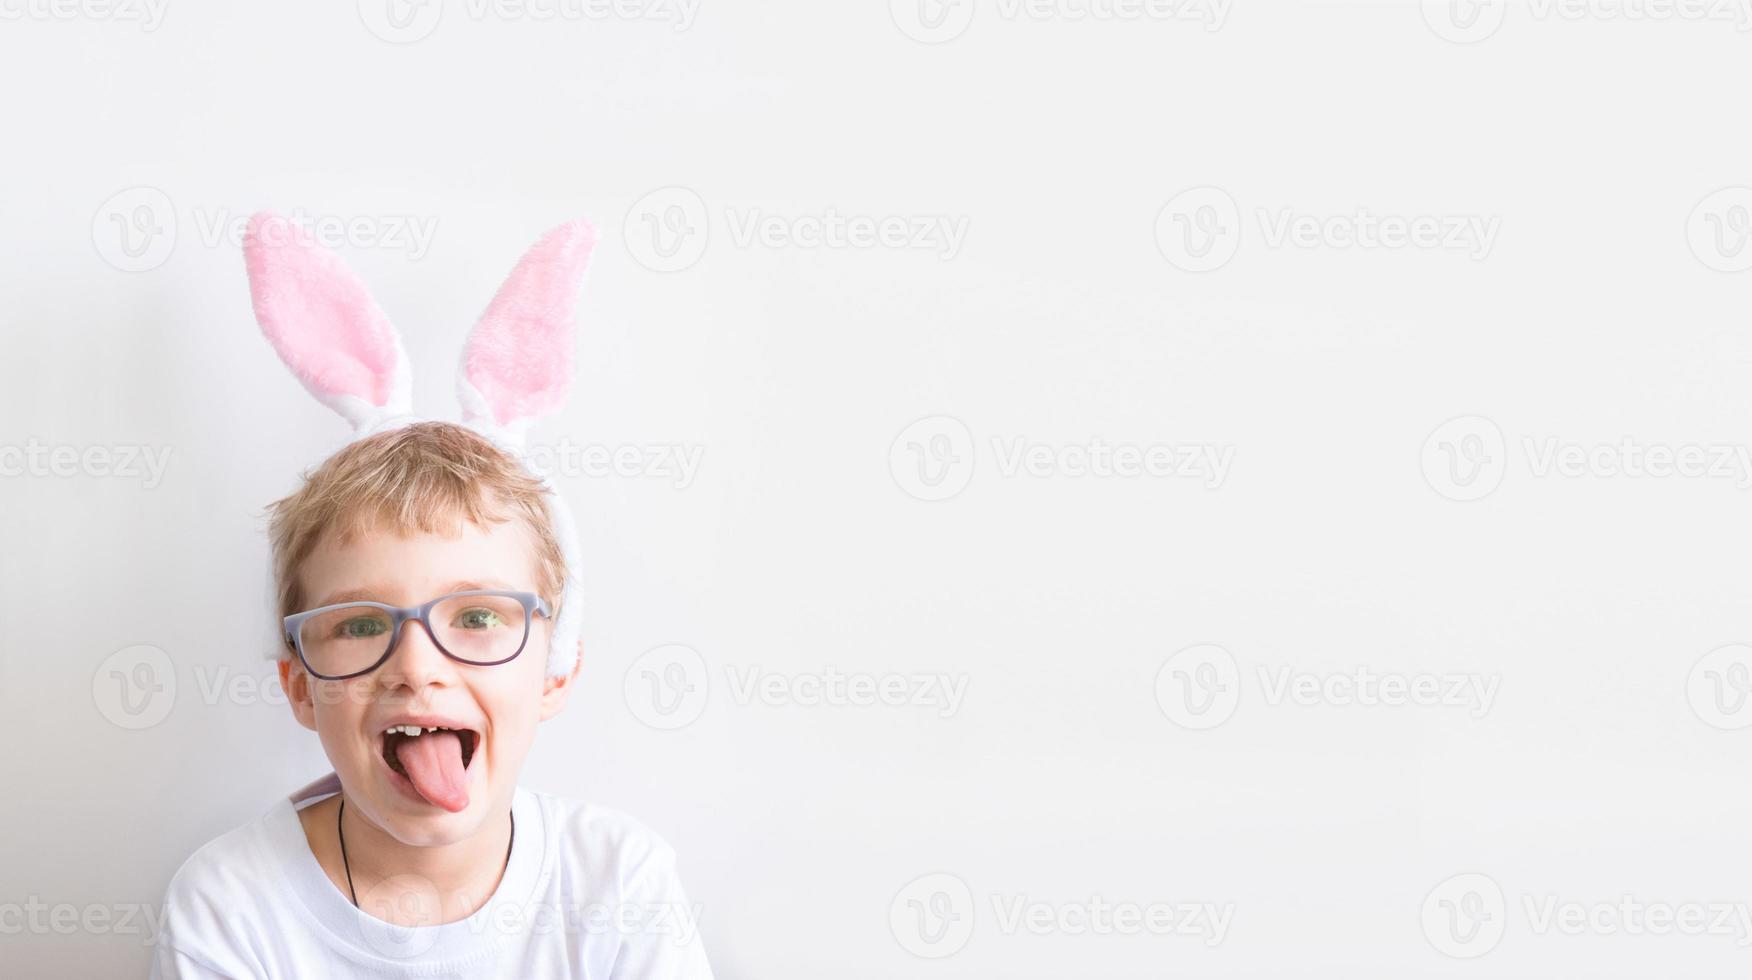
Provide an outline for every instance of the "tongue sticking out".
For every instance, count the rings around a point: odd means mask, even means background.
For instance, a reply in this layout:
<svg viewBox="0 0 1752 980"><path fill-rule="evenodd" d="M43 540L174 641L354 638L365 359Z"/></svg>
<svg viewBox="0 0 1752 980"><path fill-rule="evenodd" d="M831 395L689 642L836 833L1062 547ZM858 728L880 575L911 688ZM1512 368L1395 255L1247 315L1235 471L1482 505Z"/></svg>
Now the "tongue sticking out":
<svg viewBox="0 0 1752 980"><path fill-rule="evenodd" d="M456 732L441 731L397 740L397 757L417 791L430 802L451 812L459 812L468 806L460 736Z"/></svg>

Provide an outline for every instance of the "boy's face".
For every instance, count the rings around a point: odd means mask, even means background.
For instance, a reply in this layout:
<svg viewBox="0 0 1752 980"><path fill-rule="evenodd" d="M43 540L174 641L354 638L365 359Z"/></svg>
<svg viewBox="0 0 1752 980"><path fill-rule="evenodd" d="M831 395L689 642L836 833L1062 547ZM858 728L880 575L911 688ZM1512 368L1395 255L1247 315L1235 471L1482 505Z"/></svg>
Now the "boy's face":
<svg viewBox="0 0 1752 980"><path fill-rule="evenodd" d="M472 835L491 816L508 808L538 723L559 712L575 676L547 678L546 670L552 622L538 615L531 622L527 644L514 660L494 666L470 666L445 657L419 622L406 622L388 659L372 673L335 682L309 676L296 656L280 663L281 678L298 721L317 732L353 808L401 842L422 847L451 843ZM454 536L418 533L404 538L390 531L371 531L344 545L326 535L300 569L305 609L355 599L409 607L457 590L492 589L537 592L534 537L519 519L484 528L464 520ZM442 805L428 800L392 759L406 762L402 752L430 751L456 791ZM400 743L405 736L385 736L385 730L414 718L472 732L474 738L424 735L419 749ZM457 747L473 745L458 776Z"/></svg>

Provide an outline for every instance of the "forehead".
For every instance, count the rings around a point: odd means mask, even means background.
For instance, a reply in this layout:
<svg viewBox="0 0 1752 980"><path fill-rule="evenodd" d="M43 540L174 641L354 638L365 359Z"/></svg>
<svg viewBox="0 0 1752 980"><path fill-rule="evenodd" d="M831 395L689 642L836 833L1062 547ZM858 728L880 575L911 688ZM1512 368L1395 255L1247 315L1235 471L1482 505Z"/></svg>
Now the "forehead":
<svg viewBox="0 0 1752 980"><path fill-rule="evenodd" d="M363 527L348 535L326 531L298 570L307 609L335 602L367 599L399 605L413 605L458 588L490 588L538 592L534 538L522 520L511 519L481 524L459 518L432 531L398 529L380 523Z"/></svg>

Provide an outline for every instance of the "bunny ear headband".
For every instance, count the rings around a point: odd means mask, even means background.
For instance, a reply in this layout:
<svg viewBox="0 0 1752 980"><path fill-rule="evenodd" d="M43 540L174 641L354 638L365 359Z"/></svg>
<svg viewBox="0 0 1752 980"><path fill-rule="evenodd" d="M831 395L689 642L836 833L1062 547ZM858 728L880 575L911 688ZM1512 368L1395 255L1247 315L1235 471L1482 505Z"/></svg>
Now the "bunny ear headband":
<svg viewBox="0 0 1752 980"><path fill-rule="evenodd" d="M317 244L310 233L277 214L262 212L251 217L243 244L256 319L281 358L311 394L351 423L356 440L420 420L411 414L410 368L398 334L358 277L334 253ZM519 261L468 336L457 378L464 423L528 466L522 449L529 424L558 410L569 392L573 373L573 306L594 244L594 229L579 219L547 232ZM567 569L547 665L548 676L567 676L577 661L581 628L580 552L574 520L563 498L546 478L532 472L546 485L555 531Z"/></svg>

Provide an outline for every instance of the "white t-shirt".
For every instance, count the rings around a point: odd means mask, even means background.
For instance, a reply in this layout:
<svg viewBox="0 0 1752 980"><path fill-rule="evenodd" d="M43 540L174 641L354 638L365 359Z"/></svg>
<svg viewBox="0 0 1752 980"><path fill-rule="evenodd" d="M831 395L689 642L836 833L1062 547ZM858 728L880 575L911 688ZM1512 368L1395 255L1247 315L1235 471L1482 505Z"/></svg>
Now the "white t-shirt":
<svg viewBox="0 0 1752 980"><path fill-rule="evenodd" d="M152 974L156 978L350 978L600 978L604 980L711 979L698 929L699 911L688 903L676 874L674 851L654 833L626 814L518 788L511 807L516 826L508 865L494 894L478 912L458 922L428 926L396 926L361 911L329 879L310 849L297 812L339 791L333 774L278 803L261 817L203 846L180 868L169 885Z"/></svg>

